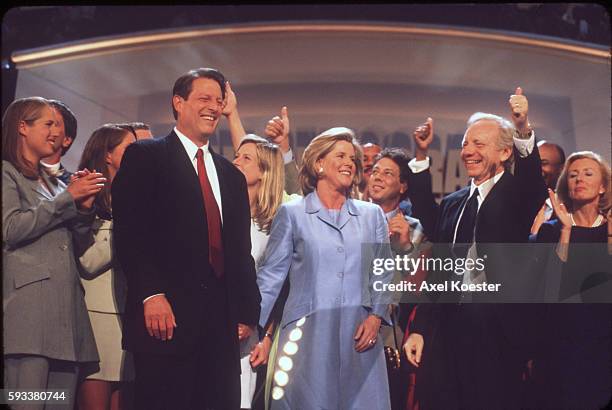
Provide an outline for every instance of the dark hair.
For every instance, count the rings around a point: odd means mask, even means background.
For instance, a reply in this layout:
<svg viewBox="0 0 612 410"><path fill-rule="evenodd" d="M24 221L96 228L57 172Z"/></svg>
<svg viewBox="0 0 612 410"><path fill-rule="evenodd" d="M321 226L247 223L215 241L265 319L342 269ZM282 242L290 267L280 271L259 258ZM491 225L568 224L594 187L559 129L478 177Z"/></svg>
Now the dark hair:
<svg viewBox="0 0 612 410"><path fill-rule="evenodd" d="M192 85L194 80L200 78L207 78L216 81L220 87L223 99L225 99L225 87L226 79L220 71L212 68L200 68L191 70L177 79L175 82L172 93L173 98L176 95L181 97L186 100L189 96L192 90ZM174 119L177 120L177 112L172 103L172 108Z"/></svg>
<svg viewBox="0 0 612 410"><path fill-rule="evenodd" d="M110 182L110 177L106 161L106 155L120 145L126 136L130 131L118 124L105 124L93 131L84 148L78 168L81 170L85 168L102 173L105 178ZM111 190L110 184L107 183L96 197L95 202L97 213L100 218L110 220L111 218L111 200L110 196Z"/></svg>
<svg viewBox="0 0 612 410"><path fill-rule="evenodd" d="M119 123L113 124L128 131L133 134L136 140L138 140L138 136L137 135L136 130L150 130L150 126L148 124L141 122L129 122L125 123Z"/></svg>
<svg viewBox="0 0 612 410"><path fill-rule="evenodd" d="M562 147L559 145L555 143L549 142L545 140L542 140L538 142L537 146L538 148L545 145L553 147L556 149L559 157L559 164L556 165L562 166L565 164L566 158L565 153Z"/></svg>
<svg viewBox="0 0 612 410"><path fill-rule="evenodd" d="M42 116L45 108L51 108L47 100L41 97L28 97L15 100L7 107L2 119L2 159L9 162L21 173L28 178L35 179L39 177L39 164L31 164L23 155L23 142L19 130L19 126L22 121L29 125L31 125Z"/></svg>
<svg viewBox="0 0 612 410"><path fill-rule="evenodd" d="M77 120L74 114L68 106L64 103L58 100L48 100L50 105L60 113L63 119L65 130L65 135L72 139L70 144L67 148L62 147L62 157L69 150L77 135Z"/></svg>
<svg viewBox="0 0 612 410"><path fill-rule="evenodd" d="M404 149L400 148L386 148L375 156L373 166L375 166L381 159L386 158L390 159L398 166L400 173L399 175L400 183L404 184L408 187L408 182L410 177L411 171L408 164L411 159L409 155ZM405 190L404 193L400 194L400 201L405 200L408 196L408 189Z"/></svg>

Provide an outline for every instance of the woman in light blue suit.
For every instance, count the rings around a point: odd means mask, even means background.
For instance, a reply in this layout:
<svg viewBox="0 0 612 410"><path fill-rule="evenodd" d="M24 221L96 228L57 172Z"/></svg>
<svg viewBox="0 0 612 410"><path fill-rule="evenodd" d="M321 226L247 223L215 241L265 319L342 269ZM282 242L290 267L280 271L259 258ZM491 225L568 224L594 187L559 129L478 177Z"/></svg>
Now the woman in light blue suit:
<svg viewBox="0 0 612 410"><path fill-rule="evenodd" d="M346 128L333 128L314 138L304 152L300 181L305 197L283 204L273 222L263 264L258 273L258 283L262 297L260 325L265 325L287 275L291 284L282 319L272 392L271 408L296 409L390 409L388 384L382 344L378 337L381 322L387 314L388 298L382 293L373 291L373 281L388 281L390 275L373 276L371 259L387 249L389 236L383 211L376 205L351 199L350 194L362 177L362 153L352 131Z"/></svg>

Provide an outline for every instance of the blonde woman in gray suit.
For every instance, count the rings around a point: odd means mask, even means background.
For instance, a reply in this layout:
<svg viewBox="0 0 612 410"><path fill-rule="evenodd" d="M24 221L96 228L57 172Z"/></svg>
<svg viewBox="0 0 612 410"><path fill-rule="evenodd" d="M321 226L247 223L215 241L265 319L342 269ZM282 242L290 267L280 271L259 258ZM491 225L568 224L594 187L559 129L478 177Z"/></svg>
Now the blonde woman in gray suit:
<svg viewBox="0 0 612 410"><path fill-rule="evenodd" d="M119 168L123 154L128 145L136 141L136 136L129 127L116 124L105 124L93 132L84 149L79 166L80 169L99 169L109 182L95 199L97 217L93 226L96 241L79 259L86 303L100 357L100 369L97 373L89 375L79 388L78 404L80 410L98 409L102 408L116 410L129 407L130 401L126 384L134 379L133 359L130 353L122 349L121 316L125 308L127 286L125 277L114 257L112 235L111 185Z"/></svg>
<svg viewBox="0 0 612 410"><path fill-rule="evenodd" d="M91 238L92 207L95 196L103 187L105 180L101 174L80 171L68 186L42 171L40 160L53 153L53 144L59 133L58 122L48 101L37 96L17 100L10 104L2 119L2 212L3 254L4 384L6 389L68 389L66 400L73 400L78 374L85 364L97 364L98 355L86 309L74 254L80 252ZM45 404L27 402L27 409L43 409Z"/></svg>

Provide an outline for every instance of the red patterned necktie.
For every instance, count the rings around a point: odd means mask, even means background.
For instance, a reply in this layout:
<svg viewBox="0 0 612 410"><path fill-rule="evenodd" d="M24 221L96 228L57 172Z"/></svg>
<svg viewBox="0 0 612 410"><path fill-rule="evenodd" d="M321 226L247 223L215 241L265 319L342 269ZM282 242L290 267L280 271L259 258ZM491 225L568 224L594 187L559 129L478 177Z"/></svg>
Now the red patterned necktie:
<svg viewBox="0 0 612 410"><path fill-rule="evenodd" d="M205 206L208 229L209 255L209 261L217 277L222 277L224 273L224 263L220 212L209 181L207 175L203 157L204 151L200 148L196 154L198 176Z"/></svg>

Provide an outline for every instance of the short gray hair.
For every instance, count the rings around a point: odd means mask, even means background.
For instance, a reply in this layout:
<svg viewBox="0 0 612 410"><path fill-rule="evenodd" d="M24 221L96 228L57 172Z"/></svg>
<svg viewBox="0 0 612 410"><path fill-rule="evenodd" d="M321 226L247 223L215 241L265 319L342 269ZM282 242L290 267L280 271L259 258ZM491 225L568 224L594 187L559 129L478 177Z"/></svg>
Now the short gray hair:
<svg viewBox="0 0 612 410"><path fill-rule="evenodd" d="M480 112L476 112L469 117L467 124L468 128L479 121L486 120L492 121L496 123L500 129L500 136L497 143L499 149L510 149L511 154L507 160L503 164L505 170L509 171L513 165L514 159L513 149L514 145L514 138L517 132L515 127L512 122L504 118L494 114Z"/></svg>

